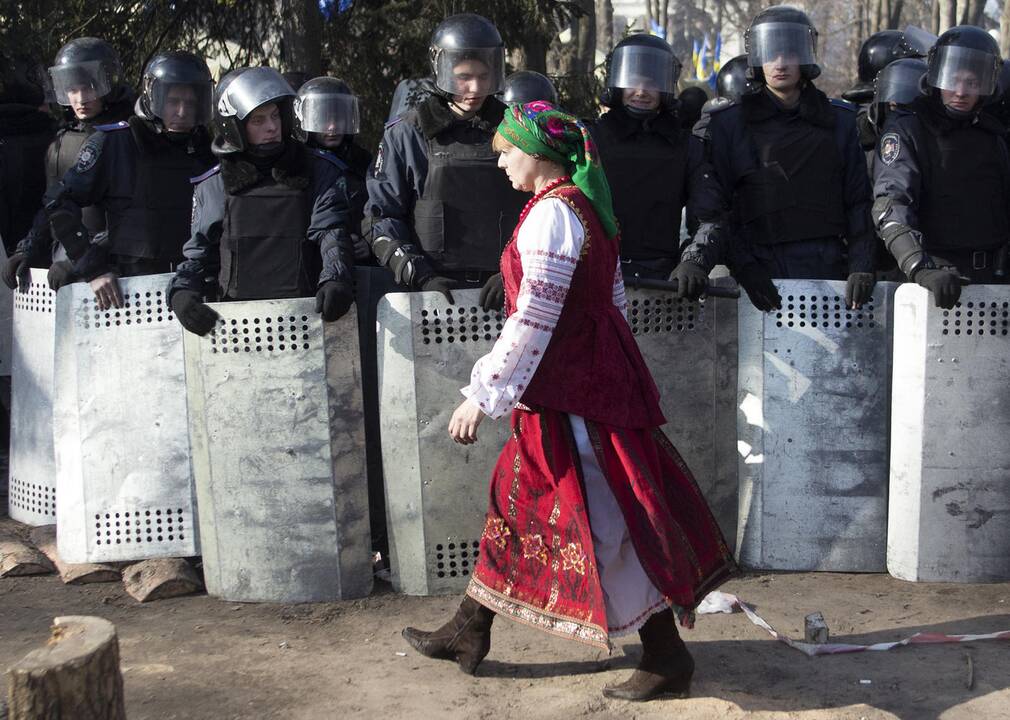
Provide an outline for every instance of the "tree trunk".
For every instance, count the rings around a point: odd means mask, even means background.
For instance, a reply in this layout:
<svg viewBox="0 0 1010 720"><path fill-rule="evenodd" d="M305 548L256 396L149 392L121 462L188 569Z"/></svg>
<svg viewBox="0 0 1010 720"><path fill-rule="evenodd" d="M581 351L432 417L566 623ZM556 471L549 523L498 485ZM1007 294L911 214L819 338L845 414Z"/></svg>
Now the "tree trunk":
<svg viewBox="0 0 1010 720"><path fill-rule="evenodd" d="M956 0L937 0L938 4L939 20L938 35L957 24L957 5Z"/></svg>
<svg viewBox="0 0 1010 720"><path fill-rule="evenodd" d="M55 618L50 641L45 647L31 652L8 670L8 712L11 720L125 720L123 683L119 665L119 650L115 627L108 620L86 616L68 616Z"/></svg>
<svg viewBox="0 0 1010 720"><path fill-rule="evenodd" d="M603 53L608 53L613 49L614 43L614 14L612 0L597 0L596 4L597 28L597 46Z"/></svg>
<svg viewBox="0 0 1010 720"><path fill-rule="evenodd" d="M581 4L584 14L577 19L579 29L578 42L576 46L576 70L579 74L589 76L595 66L595 56L597 44L597 28L595 0L582 0Z"/></svg>
<svg viewBox="0 0 1010 720"><path fill-rule="evenodd" d="M53 564L65 584L86 584L119 581L122 573L114 565L93 563L71 564L63 562L58 553L57 548L56 525L47 525L33 528L30 535L31 541Z"/></svg>
<svg viewBox="0 0 1010 720"><path fill-rule="evenodd" d="M312 0L276 0L277 13L280 27L279 69L283 71L303 71L308 79L322 74L322 19L318 4Z"/></svg>
<svg viewBox="0 0 1010 720"><path fill-rule="evenodd" d="M516 68L543 73L547 73L547 53L550 41L538 32L532 31L525 36L522 46L514 54Z"/></svg>
<svg viewBox="0 0 1010 720"><path fill-rule="evenodd" d="M985 0L957 0L957 16L959 19L959 24L976 25L981 26L983 19L985 4Z"/></svg>
<svg viewBox="0 0 1010 720"><path fill-rule="evenodd" d="M1004 0L1000 22L1000 42L1001 52L1004 57L1010 56L1010 0Z"/></svg>

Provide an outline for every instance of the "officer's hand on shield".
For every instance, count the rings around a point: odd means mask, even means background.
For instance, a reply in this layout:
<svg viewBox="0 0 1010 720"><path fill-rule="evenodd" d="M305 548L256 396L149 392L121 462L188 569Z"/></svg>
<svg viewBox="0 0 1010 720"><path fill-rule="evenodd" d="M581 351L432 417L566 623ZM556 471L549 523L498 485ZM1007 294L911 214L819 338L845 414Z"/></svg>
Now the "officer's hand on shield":
<svg viewBox="0 0 1010 720"><path fill-rule="evenodd" d="M16 253L8 258L4 266L2 275L4 283L11 289L20 289L21 292L27 292L30 284L30 268L25 256L23 253Z"/></svg>
<svg viewBox="0 0 1010 720"><path fill-rule="evenodd" d="M191 290L178 290L171 295L171 305L173 311L185 329L195 334L203 336L209 333L214 327L220 317L218 313L205 304L200 294Z"/></svg>
<svg viewBox="0 0 1010 720"><path fill-rule="evenodd" d="M69 261L65 260L54 262L48 271L47 278L50 289L56 292L62 287L73 282L74 275L73 268L73 264Z"/></svg>
<svg viewBox="0 0 1010 720"><path fill-rule="evenodd" d="M319 287L316 297L316 312L321 314L323 320L327 322L336 321L347 313L354 301L354 294L352 289L340 281L326 281Z"/></svg>
<svg viewBox="0 0 1010 720"><path fill-rule="evenodd" d="M351 238L353 243L355 260L362 262L370 260L372 257L372 253L371 248L366 238L360 234L355 233L351 235Z"/></svg>
<svg viewBox="0 0 1010 720"><path fill-rule="evenodd" d="M504 305L505 295L501 273L497 273L490 277L482 288L479 295L479 302L484 312L501 311Z"/></svg>
<svg viewBox="0 0 1010 720"><path fill-rule="evenodd" d="M757 263L751 263L734 273L735 280L743 287L754 307L763 312L779 309L781 305L781 297L770 275Z"/></svg>
<svg viewBox="0 0 1010 720"><path fill-rule="evenodd" d="M914 272L914 281L921 286L927 288L933 294L936 307L944 309L952 309L958 302L963 281L960 275L954 268L925 268Z"/></svg>
<svg viewBox="0 0 1010 720"><path fill-rule="evenodd" d="M472 400L466 399L458 406L451 417L448 428L449 434L455 442L465 445L472 444L477 441L477 429L485 416L484 412Z"/></svg>
<svg viewBox="0 0 1010 720"><path fill-rule="evenodd" d="M855 272L849 275L847 279L845 299L847 307L851 309L860 309L863 305L871 300L875 284L875 277L873 273Z"/></svg>
<svg viewBox="0 0 1010 720"><path fill-rule="evenodd" d="M704 294L708 281L708 274L702 266L692 261L682 261L671 273L669 280L677 283L677 297L681 299L696 300Z"/></svg>
<svg viewBox="0 0 1010 720"><path fill-rule="evenodd" d="M421 283L420 290L428 292L436 292L441 293L449 304L454 304L454 299L452 295L451 290L455 285L454 281L448 278L439 276L430 276Z"/></svg>
<svg viewBox="0 0 1010 720"><path fill-rule="evenodd" d="M112 307L120 308L123 307L123 298L118 284L117 275L110 271L95 278L88 283L94 293L100 309L106 310Z"/></svg>

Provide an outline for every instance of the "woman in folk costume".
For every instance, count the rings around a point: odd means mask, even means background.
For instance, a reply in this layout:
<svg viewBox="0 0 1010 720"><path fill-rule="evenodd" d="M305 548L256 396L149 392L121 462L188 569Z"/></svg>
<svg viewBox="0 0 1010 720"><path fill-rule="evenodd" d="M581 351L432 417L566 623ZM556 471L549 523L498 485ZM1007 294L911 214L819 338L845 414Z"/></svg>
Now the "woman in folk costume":
<svg viewBox="0 0 1010 720"><path fill-rule="evenodd" d="M465 400L450 418L449 435L462 444L475 443L477 427L486 415L496 419L511 411L512 433L495 466L478 562L465 597L452 621L430 633L407 627L402 634L421 654L455 661L471 675L489 650L491 622L495 613L563 637L609 650L611 637L638 631L644 648L641 662L629 681L603 689L608 697L636 700L688 693L695 663L677 632L675 618L689 628L697 602L736 571L734 560L690 471L659 427L665 422L654 383L629 328L618 256L619 238L608 186L587 129L577 119L542 101L509 108L493 141L514 188L534 193L501 260L507 320L493 350L474 365Z"/></svg>

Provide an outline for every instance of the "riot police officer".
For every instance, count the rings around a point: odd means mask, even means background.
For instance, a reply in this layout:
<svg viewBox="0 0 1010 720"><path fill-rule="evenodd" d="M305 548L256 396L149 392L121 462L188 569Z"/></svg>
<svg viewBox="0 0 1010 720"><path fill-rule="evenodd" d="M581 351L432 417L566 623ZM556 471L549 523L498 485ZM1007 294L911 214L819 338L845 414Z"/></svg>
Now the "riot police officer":
<svg viewBox="0 0 1010 720"><path fill-rule="evenodd" d="M539 100L548 102L553 105L558 105L558 96L556 88L549 78L542 74L534 71L519 71L509 75L505 80L502 96L503 102L508 105L523 104Z"/></svg>
<svg viewBox="0 0 1010 720"><path fill-rule="evenodd" d="M982 109L997 92L1001 56L996 42L985 30L971 26L958 26L945 31L928 54L927 95L915 99L908 110L898 109L889 119L879 143L874 190L873 219L886 246L908 278L933 292L938 307L953 308L959 297L963 278L978 283L997 282L997 259L1010 237L1010 161L1002 124Z"/></svg>
<svg viewBox="0 0 1010 720"><path fill-rule="evenodd" d="M216 96L214 153L221 163L195 180L190 240L184 245L184 260L169 286L169 300L182 326L201 336L211 331L219 315L204 304L204 298L239 300L316 296L316 310L329 322L345 314L353 301L353 248L350 236L350 205L347 197L345 165L329 152L309 148L293 139L295 92L277 71L267 66L237 69L221 80Z"/></svg>
<svg viewBox="0 0 1010 720"><path fill-rule="evenodd" d="M858 142L853 105L829 100L812 82L821 73L816 60L817 32L804 12L786 6L773 6L756 15L745 35L751 76L762 90L742 96L740 102L711 109L707 126L701 130L719 184L733 215L734 237L727 254L735 275L750 278L750 283L741 281L756 306L767 310L777 306L781 298L766 278L848 279L846 301L857 308L871 297L874 281L874 239L869 214L871 195L864 156ZM715 237L701 230L688 255L704 267L718 260L720 253L707 246Z"/></svg>
<svg viewBox="0 0 1010 720"><path fill-rule="evenodd" d="M368 182L372 250L381 265L389 269L398 284L407 288L441 292L451 301L451 288L460 285L483 287L486 307L499 306L503 298L498 268L500 253L514 229L526 198L514 190L497 167L491 139L507 107L493 95L502 90L504 79L504 47L499 32L491 22L475 13L450 16L435 29L431 44L431 58L436 90L418 105L387 125Z"/></svg>
<svg viewBox="0 0 1010 720"><path fill-rule="evenodd" d="M123 71L119 56L109 44L98 38L85 37L72 40L60 49L49 72L54 99L63 109L64 115L57 133L48 148L44 166L47 187L58 184L76 162L82 146L98 126L126 120L133 114L134 93L122 80ZM14 241L19 241L17 252L10 260L4 274L6 283L13 288L16 275L26 271L28 267L48 267L56 261L52 271L54 285L60 286L71 270L65 255L52 240L45 213L36 216L31 230L20 234ZM105 230L105 214L99 207L82 207L82 221L91 235Z"/></svg>
<svg viewBox="0 0 1010 720"><path fill-rule="evenodd" d="M877 159L876 145L890 116L898 110L911 111L911 105L915 100L923 95L922 82L928 71L928 66L924 60L916 58L907 58L895 61L880 71L874 83L874 92L872 100L865 109L867 127L876 139L872 153L868 154L868 163L873 177Z"/></svg>
<svg viewBox="0 0 1010 720"><path fill-rule="evenodd" d="M687 206L689 230L693 228L699 211L698 201L706 196L704 186L712 180L705 174L701 144L682 128L677 114L678 104L674 94L681 66L669 44L656 36L641 34L628 37L616 46L611 57L607 84L600 101L610 109L600 117L593 132L612 193L614 210L621 229L621 261L625 277L668 278L676 266L680 255L680 231L683 209Z"/></svg>
<svg viewBox="0 0 1010 720"><path fill-rule="evenodd" d="M213 87L209 71L204 60L188 52L172 51L157 54L146 67L142 77L142 92L136 103L136 115L128 121L102 126L86 141L73 168L67 172L59 186L50 190L47 210L54 236L64 246L78 276L89 282L101 307L120 306L122 301L116 278L167 272L182 259L182 247L188 235L192 196L190 178L207 170L213 163L206 124L209 120ZM104 211L108 229L92 238L80 221L83 208L95 205Z"/></svg>

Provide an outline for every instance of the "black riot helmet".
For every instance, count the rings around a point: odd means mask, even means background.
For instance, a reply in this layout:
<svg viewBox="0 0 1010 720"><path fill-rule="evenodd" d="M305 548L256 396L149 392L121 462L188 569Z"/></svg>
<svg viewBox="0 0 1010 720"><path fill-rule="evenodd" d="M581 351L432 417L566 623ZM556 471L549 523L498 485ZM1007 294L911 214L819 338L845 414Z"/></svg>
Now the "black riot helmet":
<svg viewBox="0 0 1010 720"><path fill-rule="evenodd" d="M925 54L908 40L903 32L896 30L883 30L870 36L861 46L858 58L858 81L852 88L844 92L842 96L845 100L856 103L867 103L874 97L874 81L880 72L891 63L902 58L920 57Z"/></svg>
<svg viewBox="0 0 1010 720"><path fill-rule="evenodd" d="M322 76L307 81L299 89L294 102L295 136L302 141L307 141L309 133L350 136L357 134L360 129L360 118L358 100L347 83L337 78Z"/></svg>
<svg viewBox="0 0 1010 720"><path fill-rule="evenodd" d="M716 87L718 96L736 102L744 95L753 92L758 88L758 84L747 77L748 55L739 55L723 64L717 74Z"/></svg>
<svg viewBox="0 0 1010 720"><path fill-rule="evenodd" d="M267 67L246 67L231 71L219 82L215 96L214 123L217 134L214 145L215 153L223 154L248 150L245 121L256 108L273 102L280 108L283 124L283 137L289 137L293 131L292 104L296 95L288 83L275 69Z"/></svg>
<svg viewBox="0 0 1010 720"><path fill-rule="evenodd" d="M904 58L892 62L882 69L875 79L873 101L867 110L870 121L879 131L882 127L890 104L907 105L923 95L922 82L928 70L926 62L919 58Z"/></svg>
<svg viewBox="0 0 1010 720"><path fill-rule="evenodd" d="M756 15L745 33L745 42L751 79L764 83L762 66L782 56L795 57L801 69L802 78L812 80L819 76L821 71L817 63L818 32L805 12L787 5L777 5L766 8Z"/></svg>
<svg viewBox="0 0 1010 720"><path fill-rule="evenodd" d="M669 109L676 107L675 91L682 67L671 46L662 38L644 33L629 36L617 44L609 57L606 87L601 96L601 102L610 108L622 106L623 90L644 88L660 92L660 106Z"/></svg>
<svg viewBox="0 0 1010 720"><path fill-rule="evenodd" d="M504 90L502 99L507 105L522 104L539 100L548 102L554 105L558 105L558 97L556 89L550 79L543 74L533 71L520 71L511 74L505 79Z"/></svg>
<svg viewBox="0 0 1010 720"><path fill-rule="evenodd" d="M189 52L181 51L167 51L156 54L146 66L141 81L141 93L137 103L138 115L172 132L188 132L200 126L207 126L212 118L213 81L206 62L201 58Z"/></svg>
<svg viewBox="0 0 1010 720"><path fill-rule="evenodd" d="M433 34L429 50L432 70L438 90L447 96L462 95L464 89L458 86L457 68L460 64L469 61L476 61L486 66L486 97L502 91L504 84L505 50L500 33L492 22L477 14L464 13L451 16L438 25Z"/></svg>
<svg viewBox="0 0 1010 720"><path fill-rule="evenodd" d="M927 87L940 90L963 91L979 97L984 101L994 97L998 90L998 82L1001 69L1001 58L997 42L989 33L979 27L962 25L954 27L942 33L928 55L928 70L925 83Z"/></svg>
<svg viewBox="0 0 1010 720"><path fill-rule="evenodd" d="M82 93L89 99L103 98L108 95L120 85L123 73L122 65L118 54L106 41L93 37L83 37L72 40L60 49L49 72L55 99L60 105L67 107L72 105L71 95Z"/></svg>

